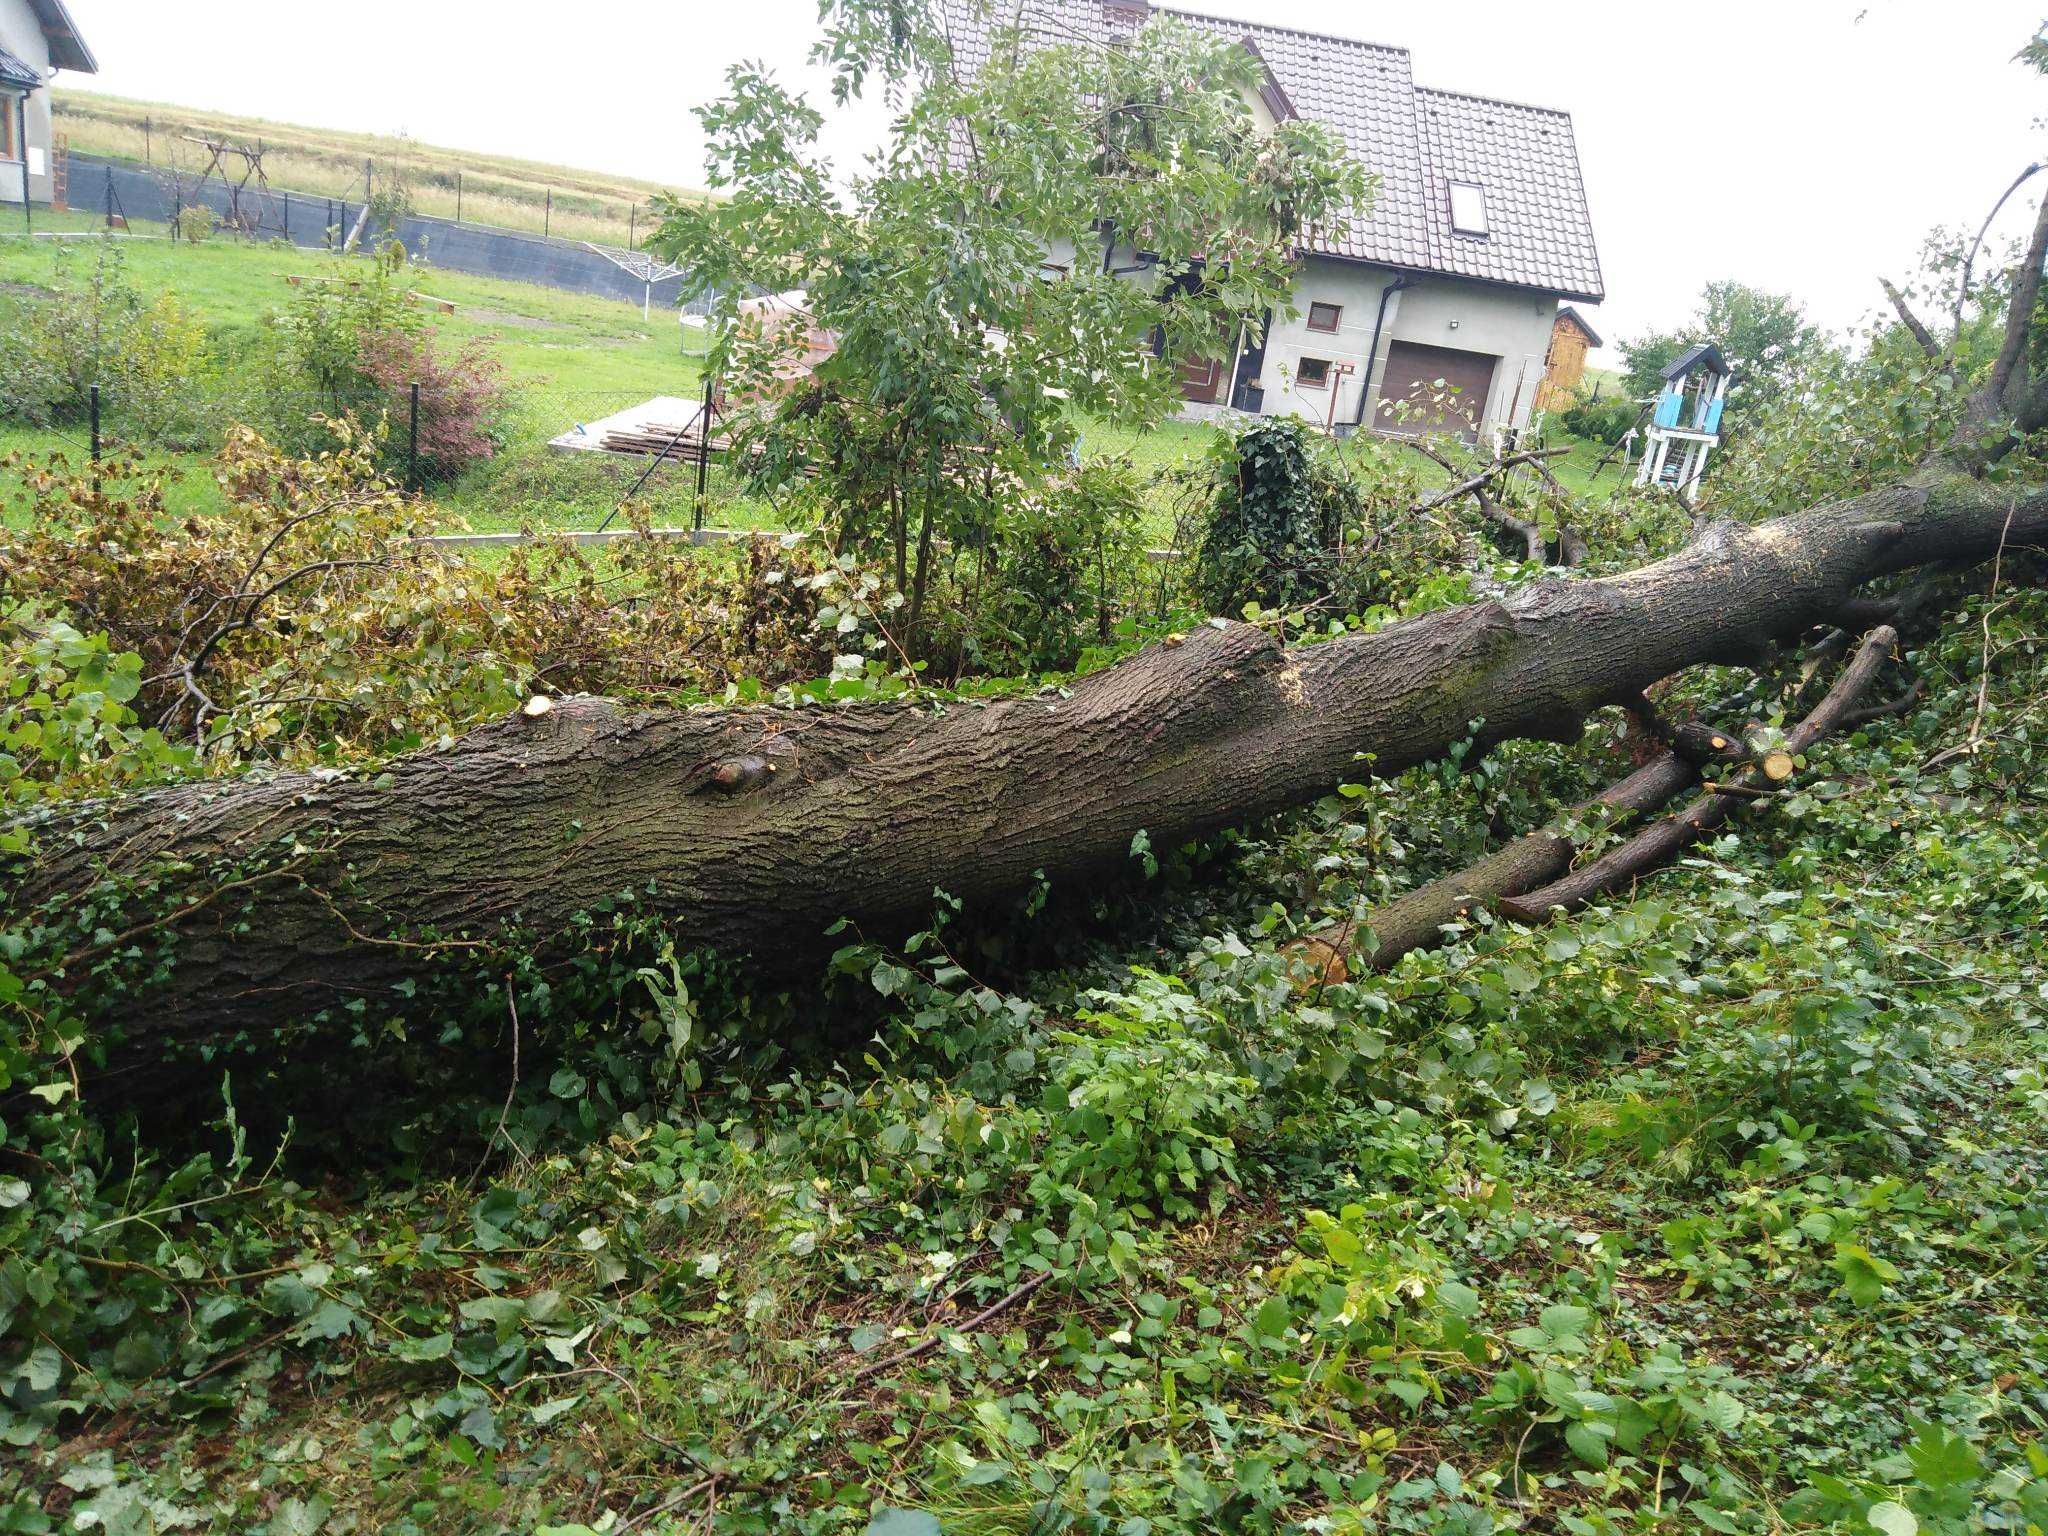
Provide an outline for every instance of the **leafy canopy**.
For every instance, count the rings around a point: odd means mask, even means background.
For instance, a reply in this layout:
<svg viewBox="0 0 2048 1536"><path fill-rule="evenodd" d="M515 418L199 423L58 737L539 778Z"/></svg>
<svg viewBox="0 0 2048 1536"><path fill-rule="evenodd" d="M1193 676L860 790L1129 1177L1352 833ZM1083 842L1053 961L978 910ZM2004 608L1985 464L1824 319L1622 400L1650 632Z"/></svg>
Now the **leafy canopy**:
<svg viewBox="0 0 2048 1536"><path fill-rule="evenodd" d="M671 204L654 244L716 299L723 321L712 365L737 397L780 395L782 404L753 421L762 475L796 483L858 531L874 525L893 538L900 576L911 531L919 535L919 593L931 538L968 538L995 479L1038 480L1068 459L1085 414L1143 426L1177 406L1177 361L1228 358L1241 326L1288 307L1294 254L1305 229L1340 218L1370 195L1371 179L1324 126L1298 121L1263 127L1252 105L1263 67L1249 51L1161 18L1110 49L994 28L992 57L971 73L945 37L939 7L888 0L834 0L814 56L834 69L834 96L847 102L880 81L906 103L888 142L841 186L817 146L824 115L751 63L732 68L726 97L699 110L710 147L708 180L725 198L697 208ZM789 393L798 328L736 324L743 294L800 292L809 324L832 335L837 351Z"/></svg>
<svg viewBox="0 0 2048 1536"><path fill-rule="evenodd" d="M1730 280L1708 282L1693 317L1674 331L1650 333L1622 344L1629 393L1637 397L1654 393L1661 386L1660 371L1691 345L1709 341L1716 343L1734 371L1730 395L1749 411L1784 399L1800 372L1834 350L1823 331L1807 321L1797 300Z"/></svg>

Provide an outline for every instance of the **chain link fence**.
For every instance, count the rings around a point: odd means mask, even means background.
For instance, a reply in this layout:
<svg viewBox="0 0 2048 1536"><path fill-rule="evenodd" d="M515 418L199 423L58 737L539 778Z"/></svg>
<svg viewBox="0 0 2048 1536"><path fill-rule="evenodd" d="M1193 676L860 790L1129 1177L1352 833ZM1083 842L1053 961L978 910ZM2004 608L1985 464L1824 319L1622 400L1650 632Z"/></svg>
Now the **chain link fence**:
<svg viewBox="0 0 2048 1536"><path fill-rule="evenodd" d="M623 532L642 522L663 529L788 529L799 521L775 489L750 485L721 448L724 420L715 413L710 444L694 428L703 407L702 383L679 371L675 394L649 397L644 389L575 390L523 385L506 390L502 409L478 418L468 394L404 382L380 390L274 391L255 383L198 393L174 383L153 387L120 381L84 384L51 401L24 402L0 379L0 444L39 462L61 457L68 468L131 462L167 480L167 499L179 512L225 512L227 502L212 478L219 448L234 426L249 426L283 449L311 454L334 444L334 421L346 417L378 433L378 467L392 483L419 495L437 532L490 535Z"/></svg>
<svg viewBox="0 0 2048 1536"><path fill-rule="evenodd" d="M684 277L636 258L630 247L650 232L633 213L631 223L592 245L584 239L502 228L467 220L409 212L394 215L353 188L339 196L304 193L171 169L139 166L72 154L65 169L66 195L72 213L94 216L109 230L143 222L173 227L187 210L204 209L212 228L261 240L281 240L301 248L370 250L393 238L413 257L449 271L535 283L565 291L623 300L649 309L676 309ZM34 233L36 213L22 210L22 229Z"/></svg>

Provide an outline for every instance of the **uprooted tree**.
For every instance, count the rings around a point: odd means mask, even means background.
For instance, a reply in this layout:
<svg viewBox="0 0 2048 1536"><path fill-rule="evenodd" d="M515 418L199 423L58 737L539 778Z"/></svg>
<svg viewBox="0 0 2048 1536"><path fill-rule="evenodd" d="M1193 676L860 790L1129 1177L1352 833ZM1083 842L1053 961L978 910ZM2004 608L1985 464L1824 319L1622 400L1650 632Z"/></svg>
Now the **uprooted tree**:
<svg viewBox="0 0 2048 1536"><path fill-rule="evenodd" d="M2048 538L2048 484L2022 477L2017 448L2048 419L2048 377L2020 366L2048 224L2044 215L2027 258L2006 353L1973 400L1964 434L1897 484L1754 526L1717 524L1672 558L1602 579L1545 578L1498 600L1452 608L1372 633L1286 649L1254 626L1220 621L1151 648L1054 696L804 711L759 708L635 709L598 697L555 700L365 778L292 774L181 786L94 808L44 830L15 900L63 917L89 909L91 935L42 980L69 990L92 988L142 955L153 984L118 1005L131 1033L198 1035L356 1004L398 1009L424 971L489 950L510 935L539 954L572 943L579 919L623 901L668 919L680 940L769 958L814 950L836 918L880 925L926 911L935 887L972 902L1120 866L1138 832L1178 838L1303 804L1362 770L1385 774L1438 755L1462 739L1574 738L1587 714L1701 662L1750 663L1814 624L1867 618L1866 584L1913 569L1971 564Z"/></svg>
<svg viewBox="0 0 2048 1536"><path fill-rule="evenodd" d="M2033 438L2048 422L2048 371L2032 349L2048 233L2047 204L2011 283L2004 336L1948 439L1909 470L1869 492L1754 524L1716 522L1673 557L1598 580L1553 574L1493 600L1447 609L1379 631L1286 648L1252 625L1212 620L1058 692L972 702L928 696L838 708L642 708L599 697L537 698L511 717L371 774L281 773L183 785L51 814L8 874L7 905L42 941L26 979L143 1040L208 1039L329 1012L405 1013L433 976L498 974L512 952L545 963L577 952L594 914L627 910L665 925L675 941L775 962L815 955L842 917L876 930L927 913L936 889L973 903L1124 867L1137 833L1175 840L1304 804L1363 774L1391 774L1475 737L1480 748L1512 738L1574 739L1593 710L1642 706L1645 688L1703 662L1754 664L1816 624L1862 628L1892 615L1870 585L1911 571L1953 573L2048 539L2048 480ZM1949 366L1942 345L1915 320L1935 373Z"/></svg>

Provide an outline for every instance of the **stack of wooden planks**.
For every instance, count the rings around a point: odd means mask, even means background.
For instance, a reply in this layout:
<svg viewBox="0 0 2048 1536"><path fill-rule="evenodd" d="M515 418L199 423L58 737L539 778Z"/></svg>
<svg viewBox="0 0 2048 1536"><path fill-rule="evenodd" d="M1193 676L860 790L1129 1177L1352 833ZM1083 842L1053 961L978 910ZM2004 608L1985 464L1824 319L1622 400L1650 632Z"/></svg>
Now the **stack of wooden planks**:
<svg viewBox="0 0 2048 1536"><path fill-rule="evenodd" d="M690 418L680 422L643 421L632 426L607 430L600 440L602 449L612 452L696 461L705 448L700 424L703 413L700 409ZM723 454L731 448L730 437L714 416L708 450L714 454Z"/></svg>

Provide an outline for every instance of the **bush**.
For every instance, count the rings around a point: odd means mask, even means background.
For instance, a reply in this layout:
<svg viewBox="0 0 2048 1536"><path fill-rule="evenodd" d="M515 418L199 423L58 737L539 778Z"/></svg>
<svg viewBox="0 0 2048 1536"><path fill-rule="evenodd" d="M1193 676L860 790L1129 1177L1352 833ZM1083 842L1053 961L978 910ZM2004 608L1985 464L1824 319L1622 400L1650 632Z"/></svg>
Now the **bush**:
<svg viewBox="0 0 2048 1536"><path fill-rule="evenodd" d="M1339 534L1355 499L1348 484L1319 459L1306 428L1298 420L1277 418L1256 422L1233 439L1219 439L1211 458L1213 493L1211 515L1197 554L1192 583L1196 597L1212 612L1236 616L1251 601L1268 608L1288 608L1329 594Z"/></svg>
<svg viewBox="0 0 2048 1536"><path fill-rule="evenodd" d="M560 540L523 547L487 567L449 560L416 537L428 531L423 508L379 476L374 440L344 422L316 457L284 456L246 427L232 433L216 467L229 515L178 522L166 513L160 483L110 461L96 478L7 457L0 474L30 489L0 528L0 599L86 614L114 652L140 656L140 684L120 702L142 727L205 745L211 764L346 759L415 745L507 713L533 690L700 697L728 688L811 681L878 642L869 614L874 578L809 543L746 540L731 550L699 551L681 540L631 539L606 549L601 568Z"/></svg>
<svg viewBox="0 0 2048 1536"><path fill-rule="evenodd" d="M382 392L393 421L405 419L412 385L419 386L417 469L422 481L450 480L468 467L493 456L498 445L497 428L505 403L501 367L481 342L471 342L452 356L440 355L426 334L395 329L365 334L361 343L362 375ZM386 454L387 462L410 451L394 434Z"/></svg>
<svg viewBox="0 0 2048 1536"><path fill-rule="evenodd" d="M1573 436L1607 445L1617 443L1636 422L1641 410L1637 403L1625 395L1617 394L1597 398L1580 394L1558 414L1558 420Z"/></svg>
<svg viewBox="0 0 2048 1536"><path fill-rule="evenodd" d="M983 561L965 598L964 618L972 626L970 658L977 667L997 674L1074 669L1086 647L1109 643L1122 602L1142 561L1141 486L1129 466L1104 461L1083 466L1045 485L1038 493L1001 501L993 510Z"/></svg>
<svg viewBox="0 0 2048 1536"><path fill-rule="evenodd" d="M192 203L184 206L177 213L174 223L175 236L193 244L201 243L211 235L218 226L218 216L212 208L204 204Z"/></svg>
<svg viewBox="0 0 2048 1536"><path fill-rule="evenodd" d="M158 447L184 448L202 445L219 427L214 417L214 361L205 330L168 292L147 301L126 281L123 257L115 243L100 240L85 272L73 272L71 251L61 255L58 276L48 297L27 302L18 323L0 335L0 415L36 425L79 423L87 419L93 386L99 385L109 436L131 437Z"/></svg>
<svg viewBox="0 0 2048 1536"><path fill-rule="evenodd" d="M381 468L395 474L409 469L406 432L410 385L420 385L419 468L424 480L448 479L494 454L505 398L498 367L474 344L449 358L437 349L425 314L412 299L403 250L390 245L375 263L342 263L323 281L306 281L278 321L279 343L270 372L270 418L278 441L300 452L317 448L327 435L321 416L350 416L371 427L381 420L402 425L383 435L376 454Z"/></svg>

